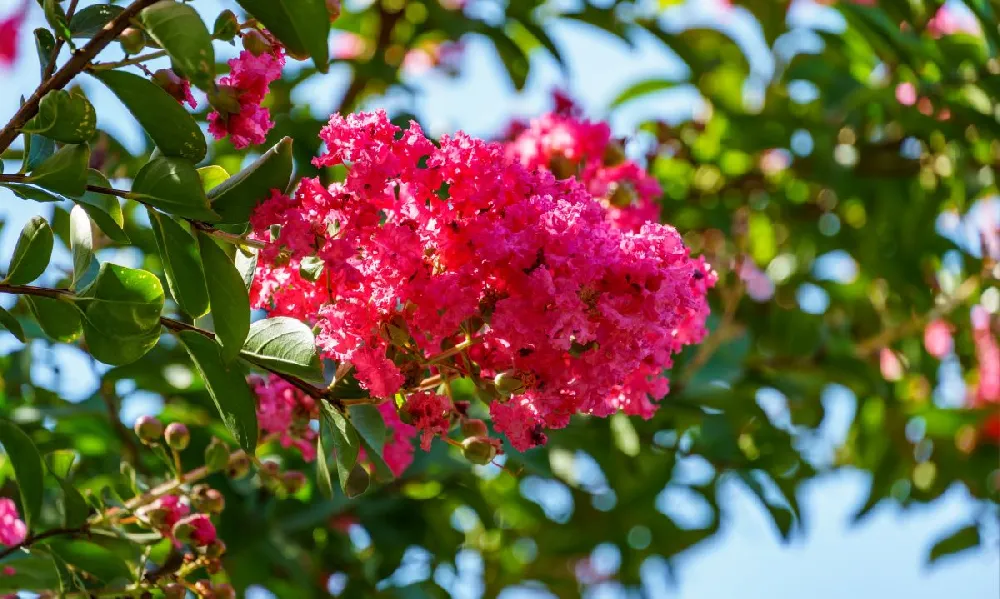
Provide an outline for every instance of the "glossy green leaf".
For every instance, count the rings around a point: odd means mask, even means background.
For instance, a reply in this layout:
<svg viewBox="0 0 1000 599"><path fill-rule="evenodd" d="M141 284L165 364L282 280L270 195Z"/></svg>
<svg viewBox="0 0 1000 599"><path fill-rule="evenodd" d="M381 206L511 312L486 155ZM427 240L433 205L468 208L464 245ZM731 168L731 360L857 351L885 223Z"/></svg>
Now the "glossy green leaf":
<svg viewBox="0 0 1000 599"><path fill-rule="evenodd" d="M114 552L93 542L85 540L67 540L59 538L47 541L46 545L54 553L68 564L106 583L111 583L115 581L130 581L134 578L132 570L126 562Z"/></svg>
<svg viewBox="0 0 1000 599"><path fill-rule="evenodd" d="M357 405L350 407L348 411L351 423L353 424L359 435L361 442L366 449L366 454L374 466L377 478L382 481L391 481L394 477L392 471L385 462L382 455L386 434L386 428L383 417L376 407L371 405Z"/></svg>
<svg viewBox="0 0 1000 599"><path fill-rule="evenodd" d="M74 341L82 335L83 331L81 314L78 308L68 301L44 297L32 297L24 298L46 336L56 341L67 343Z"/></svg>
<svg viewBox="0 0 1000 599"><path fill-rule="evenodd" d="M222 347L222 356L226 362L232 361L242 349L250 328L250 308L248 294L241 277L234 264L218 244L206 234L199 232L197 236L202 260L204 266L213 322L218 340Z"/></svg>
<svg viewBox="0 0 1000 599"><path fill-rule="evenodd" d="M117 197L96 191L90 187L111 188L110 184L106 177L99 171L95 169L89 169L87 181L89 188L81 197L73 199L75 203L83 208L94 222L108 238L115 242L127 244L130 240L124 229L124 216L121 205Z"/></svg>
<svg viewBox="0 0 1000 599"><path fill-rule="evenodd" d="M43 217L35 216L28 221L20 233L4 282L14 285L23 285L33 281L42 275L48 265L54 245L52 229Z"/></svg>
<svg viewBox="0 0 1000 599"><path fill-rule="evenodd" d="M256 412L256 400L246 382L245 374L238 361L227 363L223 360L219 345L207 337L192 331L180 331L179 336L181 342L189 353L209 392L227 428L243 449L252 454L257 442L258 427Z"/></svg>
<svg viewBox="0 0 1000 599"><path fill-rule="evenodd" d="M243 357L252 363L257 364L270 370L292 375L317 384L323 384L323 371L316 349L315 338L309 326L297 319L286 317L275 317L257 321L251 324L242 353Z"/></svg>
<svg viewBox="0 0 1000 599"><path fill-rule="evenodd" d="M94 254L93 231L90 218L85 210L80 206L74 206L70 214L70 238L73 263L73 286L77 287L95 259Z"/></svg>
<svg viewBox="0 0 1000 599"><path fill-rule="evenodd" d="M186 158L195 162L201 161L206 155L207 145L204 135L193 117L171 96L159 86L145 78L125 71L104 70L92 74L108 87L127 107L164 156Z"/></svg>
<svg viewBox="0 0 1000 599"><path fill-rule="evenodd" d="M42 0L43 11L47 21L58 37L68 41L71 37L71 33L69 28L66 14L58 0Z"/></svg>
<svg viewBox="0 0 1000 599"><path fill-rule="evenodd" d="M26 339L23 328L18 320L8 311L0 306L0 327L2 327L12 334L20 341L24 343Z"/></svg>
<svg viewBox="0 0 1000 599"><path fill-rule="evenodd" d="M0 578L0 593L14 594L18 592L50 590L59 588L60 576L52 557L41 552L36 552L29 555L19 556L19 559L5 561L3 565L12 567L14 572Z"/></svg>
<svg viewBox="0 0 1000 599"><path fill-rule="evenodd" d="M934 563L942 558L956 554L978 546L981 542L980 532L978 526L974 525L969 525L961 528L942 538L935 542L929 553L929 562Z"/></svg>
<svg viewBox="0 0 1000 599"><path fill-rule="evenodd" d="M209 311L209 297L199 251L194 237L179 222L148 207L147 211L171 295L184 312L195 318L202 316Z"/></svg>
<svg viewBox="0 0 1000 599"><path fill-rule="evenodd" d="M270 196L272 190L285 191L291 178L293 169L292 138L285 137L253 163L208 192L208 197L214 210L220 215L220 223L246 223L256 205Z"/></svg>
<svg viewBox="0 0 1000 599"><path fill-rule="evenodd" d="M52 59L55 46L55 38L50 30L46 28L38 28L34 30L34 33L36 53L39 59L40 73L44 73L48 65Z"/></svg>
<svg viewBox="0 0 1000 599"><path fill-rule="evenodd" d="M38 113L21 129L26 132L43 135L51 139L65 143L76 144L88 141L96 133L96 111L81 89L75 87L72 91L54 90L47 93L40 102Z"/></svg>
<svg viewBox="0 0 1000 599"><path fill-rule="evenodd" d="M26 181L50 191L64 195L71 198L82 196L86 190L90 152L89 146L82 144L80 145L65 145L31 172Z"/></svg>
<svg viewBox="0 0 1000 599"><path fill-rule="evenodd" d="M55 142L51 139L41 135L25 133L24 137L27 148L27 152L24 156L22 166L22 172L29 172L37 167L55 152Z"/></svg>
<svg viewBox="0 0 1000 599"><path fill-rule="evenodd" d="M188 79L196 86L204 90L212 89L215 84L215 55L211 40L211 34L195 9L189 5L176 2L165 1L156 3L143 9L138 17L148 35L167 52L178 74Z"/></svg>
<svg viewBox="0 0 1000 599"><path fill-rule="evenodd" d="M159 157L152 160L141 169L135 178L130 196L165 212L181 217L214 222L219 217L210 209L197 172L192 162L182 158Z"/></svg>
<svg viewBox="0 0 1000 599"><path fill-rule="evenodd" d="M210 190L222 184L225 180L229 178L229 173L223 167L216 165L210 165L196 169L202 181L203 188L208 196Z"/></svg>
<svg viewBox="0 0 1000 599"><path fill-rule="evenodd" d="M235 258L234 263L244 283L245 288L249 291L252 284L256 268L259 251L253 248L238 248L235 254Z"/></svg>
<svg viewBox="0 0 1000 599"><path fill-rule="evenodd" d="M25 521L30 531L40 518L44 489L44 466L41 457L32 439L14 423L0 418L0 440L11 464L18 487Z"/></svg>
<svg viewBox="0 0 1000 599"><path fill-rule="evenodd" d="M158 277L147 271L129 268L115 264L104 263L95 281L79 294L76 303L92 326L109 336L126 337L134 335L142 335L159 328L159 320L164 302L164 293Z"/></svg>
<svg viewBox="0 0 1000 599"><path fill-rule="evenodd" d="M316 476L319 490L323 496L328 498L333 496L333 485L331 475L330 466L328 463L328 456L331 450L327 445L325 430L327 427L324 420L320 420L320 424L319 437L317 441Z"/></svg>
<svg viewBox="0 0 1000 599"><path fill-rule="evenodd" d="M91 37L103 29L105 25L125 10L121 7L113 4L96 4L87 6L76 12L70 20L69 27L71 34L75 37Z"/></svg>
<svg viewBox="0 0 1000 599"><path fill-rule="evenodd" d="M0 187L8 189L22 199L41 202L62 202L65 198L35 186L19 183L0 183Z"/></svg>
<svg viewBox="0 0 1000 599"><path fill-rule="evenodd" d="M324 73L328 71L330 19L325 0L238 0L239 4L259 21L286 46L291 54L303 56L308 55L312 57L317 69Z"/></svg>
<svg viewBox="0 0 1000 599"><path fill-rule="evenodd" d="M361 441L353 423L342 413L325 402L322 406L322 415L330 430L335 452L335 460L337 465L339 481L343 491L352 497L357 495L357 484L350 486L352 472L358 466L357 462L361 445ZM365 483L365 489L369 486Z"/></svg>

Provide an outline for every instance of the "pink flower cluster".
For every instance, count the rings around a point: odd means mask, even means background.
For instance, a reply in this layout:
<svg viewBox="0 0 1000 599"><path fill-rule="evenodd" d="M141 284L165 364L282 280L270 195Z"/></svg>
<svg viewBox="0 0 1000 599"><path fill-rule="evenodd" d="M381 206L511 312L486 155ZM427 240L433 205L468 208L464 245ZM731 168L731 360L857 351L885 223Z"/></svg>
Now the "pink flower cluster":
<svg viewBox="0 0 1000 599"><path fill-rule="evenodd" d="M148 523L176 546L180 545L173 533L173 528L179 521L190 513L190 507L184 498L178 495L166 495L137 510L138 517Z"/></svg>
<svg viewBox="0 0 1000 599"><path fill-rule="evenodd" d="M20 36L20 32L27 17L29 5L28 0L23 0L18 8L11 14L5 18L0 20L0 66L10 66L16 61L18 50L18 44Z"/></svg>
<svg viewBox="0 0 1000 599"><path fill-rule="evenodd" d="M320 134L329 150L314 161L317 166L348 165L347 181L324 187L311 178L303 181L292 199L274 191L251 218L255 237L266 242L251 291L254 305L317 325L319 347L323 356L352 365L359 383L375 397L387 398L447 369L488 381L503 372L523 382L523 389L508 401L499 396L490 406L495 425L520 450L545 442L544 429L564 427L575 413L606 416L620 409L647 417L653 412L648 392L660 396L667 389L663 371L671 365L671 355L700 338L707 308L704 295L710 280L703 262L692 259L674 228L649 222L631 231L609 223L606 211L583 184L508 160L506 147L458 134L431 142L415 122L402 131L382 112L333 117ZM423 396L413 401L419 424L437 434L443 427L440 399ZM323 262L322 272L303 267L306 260ZM470 346L459 355L447 349L459 342ZM569 152L589 164L591 156Z"/></svg>
<svg viewBox="0 0 1000 599"><path fill-rule="evenodd" d="M259 426L264 439L277 439L284 448L295 446L307 462L311 462L315 457L315 449L317 434L310 426L310 421L318 416L318 407L313 398L302 392L280 377L272 374L267 378L253 376L250 381L258 399L257 414Z"/></svg>
<svg viewBox="0 0 1000 599"><path fill-rule="evenodd" d="M260 105L268 93L270 84L280 77L285 61L284 49L274 40L270 40L270 49L257 54L245 49L235 58L229 61L231 72L219 81L221 92L230 100L235 102L236 106L222 106L223 102L214 103L215 110L208 117L210 133L217 139L224 139L228 134L234 147L240 149L263 143L267 134L274 126L269 110Z"/></svg>
<svg viewBox="0 0 1000 599"><path fill-rule="evenodd" d="M606 208L606 218L619 229L637 231L644 223L659 220L659 207L657 201L662 192L657 181L635 162L626 158L621 147L612 140L610 128L607 123L589 121L582 118L579 108L566 96L557 92L555 96L556 110L531 121L526 125L514 122L509 131L510 140L506 144L507 155L531 170L544 169L551 171L558 178L575 177Z"/></svg>
<svg viewBox="0 0 1000 599"><path fill-rule="evenodd" d="M20 519L15 502L9 498L0 498L0 544L8 546L13 546L23 542L27 534L27 528L25 522Z"/></svg>

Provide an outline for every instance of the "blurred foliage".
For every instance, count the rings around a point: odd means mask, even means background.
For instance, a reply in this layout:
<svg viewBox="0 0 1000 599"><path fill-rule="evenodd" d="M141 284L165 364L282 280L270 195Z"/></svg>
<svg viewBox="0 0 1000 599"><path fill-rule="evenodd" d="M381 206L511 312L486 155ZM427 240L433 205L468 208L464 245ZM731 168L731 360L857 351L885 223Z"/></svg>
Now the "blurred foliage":
<svg viewBox="0 0 1000 599"><path fill-rule="evenodd" d="M408 555L432 569L455 564L460 549L480 554L485 597L532 580L561 597L577 596L585 586L610 578L636 586L642 562L656 555L669 559L716 534L725 515L717 499L725 484L737 483L758 497L784 539L801 531L799 488L817 475L844 466L871 472L871 490L858 518L886 500L905 506L930 502L957 485L981 502L981 519L927 543L933 559L980 543L979 524L997 516L998 450L980 431L988 410L946 400L941 381L942 363L923 347L924 325L937 317L954 327L954 356L971 395L979 370L968 314L973 304L992 304L992 335L997 331L997 257L987 245L996 235L997 181L1000 159L1000 4L970 0L963 7L981 32L937 35L927 27L943 3L932 0L887 0L874 7L842 2L834 8L751 0L714 12L762 34L768 54L750 59L725 29L675 27L678 3L580 2L565 10L552 3L424 0L347 3L334 28L332 65L346 64L352 73L338 110L353 110L388 93L417 94L403 82L406 57L423 51L434 68L461 72L462 61L448 61L448 47L478 35L493 44L515 89L525 87L536 51L563 60L548 30L558 22L575 22L603 30L628 45L649 33L689 67L685 80L652 77L623 89L611 110L692 85L703 99L693 118L681 123L651 120L630 140L629 150L643 154L663 187L662 214L720 273L708 340L677 359L670 394L653 420L581 418L550 436L549 446L520 454L509 449L504 467L470 467L456 450L438 442L399 479L354 499L321 497L315 479L294 496L284 496L217 474L206 480L227 496L219 529L229 548L224 564L237 590L259 583L281 597L326 597L329 577L346 584L342 597L447 597L436 583L393 576ZM66 376L23 301L12 310L31 341L0 356L0 412L26 430L43 455L70 448L79 456L71 478L78 487L113 502L134 469L141 475L163 469L134 442L118 417L123 397L140 391L163 398L163 417L192 427L191 456L199 456L213 434L226 436L209 396L180 344L163 342L133 364L98 370L101 385L85 400L71 403L37 381ZM297 176L317 174L310 161L318 152L320 120L290 100L296 88L323 75L306 63L272 86L271 107L276 123L264 148L292 136ZM91 158L112 179L133 178L149 155L133 155L109 133L98 130ZM153 231L138 204L126 201L121 227L144 269L162 274ZM825 413L831 388L842 390L855 404L846 438L831 452ZM209 146L210 162L235 173L246 161L227 141ZM940 235L942 218L962 219L983 236L956 240ZM70 247L70 211L58 203L51 223L58 243ZM591 559L596 548L610 545L621 554L620 567L607 573ZM679 518L663 506L678 497L703 507L704 518ZM58 522L56 487L49 486L41 520ZM899 377L884 375L885 349L902 364ZM791 26L797 13L812 17L812 26ZM19 559L22 576L46 576ZM753 66L762 60L775 66L769 77ZM16 495L5 463L5 495ZM829 275L831 262L850 272L843 277ZM286 468L314 472L308 464L288 461ZM121 242L105 239L100 251L112 251ZM118 476L122 458L132 465Z"/></svg>

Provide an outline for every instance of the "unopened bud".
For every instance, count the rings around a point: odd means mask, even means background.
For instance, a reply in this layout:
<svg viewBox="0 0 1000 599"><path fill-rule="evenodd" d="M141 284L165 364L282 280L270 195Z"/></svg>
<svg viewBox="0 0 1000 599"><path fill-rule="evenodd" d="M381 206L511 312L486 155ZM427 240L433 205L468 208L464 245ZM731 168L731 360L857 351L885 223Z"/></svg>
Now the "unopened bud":
<svg viewBox="0 0 1000 599"><path fill-rule="evenodd" d="M484 437L488 435L488 430L484 421L479 419L467 419L462 424L461 430L464 437Z"/></svg>
<svg viewBox="0 0 1000 599"><path fill-rule="evenodd" d="M619 208L625 208L633 205L638 196L633 186L627 182L620 182L613 185L609 200L610 204Z"/></svg>
<svg viewBox="0 0 1000 599"><path fill-rule="evenodd" d="M175 422L167 426L165 432L165 436L166 444L172 449L178 451L182 451L187 448L190 442L190 433L185 424Z"/></svg>
<svg viewBox="0 0 1000 599"><path fill-rule="evenodd" d="M330 22L334 22L341 14L341 0L326 0L326 4L328 12L330 16Z"/></svg>
<svg viewBox="0 0 1000 599"><path fill-rule="evenodd" d="M119 36L118 40L123 50L127 54L138 54L146 45L144 34L140 29L129 27L124 30Z"/></svg>
<svg viewBox="0 0 1000 599"><path fill-rule="evenodd" d="M495 387L500 394L504 396L518 395L524 393L526 387L523 378L514 370L499 373L494 380Z"/></svg>
<svg viewBox="0 0 1000 599"><path fill-rule="evenodd" d="M258 30L251 30L244 34L242 39L244 48L255 56L259 56L273 52L273 47L270 41Z"/></svg>
<svg viewBox="0 0 1000 599"><path fill-rule="evenodd" d="M164 426L157 418L150 416L141 416L135 421L134 429L137 436L145 443L149 444L158 441L163 434L164 430Z"/></svg>
<svg viewBox="0 0 1000 599"><path fill-rule="evenodd" d="M142 516L155 528L159 529L163 527L173 512L170 510L158 507L154 507L142 510Z"/></svg>
<svg viewBox="0 0 1000 599"><path fill-rule="evenodd" d="M282 477L282 484L287 493L294 494L301 490L305 486L307 479L303 473L298 471L288 471Z"/></svg>
<svg viewBox="0 0 1000 599"><path fill-rule="evenodd" d="M207 469L212 472L224 470L229 463L230 455L228 446L223 442L217 438L213 438L205 450L205 464Z"/></svg>
<svg viewBox="0 0 1000 599"><path fill-rule="evenodd" d="M159 69L153 75L153 81L175 99L179 102L185 101L187 96L187 90L185 84L185 80L175 74L172 69Z"/></svg>
<svg viewBox="0 0 1000 599"><path fill-rule="evenodd" d="M218 583L214 585L214 592L213 599L235 599L236 595L234 588L229 583Z"/></svg>
<svg viewBox="0 0 1000 599"><path fill-rule="evenodd" d="M245 477L250 472L251 463L250 458L241 452L230 461L226 469L226 474L229 478L238 479Z"/></svg>
<svg viewBox="0 0 1000 599"><path fill-rule="evenodd" d="M217 85L215 89L209 90L207 95L209 103L212 107L222 115L240 113L239 92L234 87L227 85Z"/></svg>
<svg viewBox="0 0 1000 599"><path fill-rule="evenodd" d="M225 506L225 499L221 492L206 485L198 485L193 490L191 497L192 505L196 511L211 514L221 513Z"/></svg>
<svg viewBox="0 0 1000 599"><path fill-rule="evenodd" d="M187 592L184 586L176 582L172 582L160 587L164 594L165 599L184 599Z"/></svg>
<svg viewBox="0 0 1000 599"><path fill-rule="evenodd" d="M278 463L274 461L269 460L261 462L260 474L266 478L277 478L280 474L280 467Z"/></svg>
<svg viewBox="0 0 1000 599"><path fill-rule="evenodd" d="M495 442L491 439L487 437L471 437L466 439L462 442L463 454L466 459L473 464L484 465L491 463L497 454L497 448Z"/></svg>
<svg viewBox="0 0 1000 599"><path fill-rule="evenodd" d="M226 550L226 546L224 542L218 539L217 539L203 548L204 555L210 558L217 558L222 556Z"/></svg>
<svg viewBox="0 0 1000 599"><path fill-rule="evenodd" d="M564 179L575 176L577 172L577 164L561 154L556 154L551 157L549 163L549 170L554 174L557 179Z"/></svg>
<svg viewBox="0 0 1000 599"><path fill-rule="evenodd" d="M624 149L621 144L612 141L607 145L603 154L603 161L604 165L609 167L616 166L623 163L627 157Z"/></svg>
<svg viewBox="0 0 1000 599"><path fill-rule="evenodd" d="M213 37L220 40L227 41L232 41L235 37L239 30L239 22L233 11L227 9L220 13L214 24L213 31Z"/></svg>

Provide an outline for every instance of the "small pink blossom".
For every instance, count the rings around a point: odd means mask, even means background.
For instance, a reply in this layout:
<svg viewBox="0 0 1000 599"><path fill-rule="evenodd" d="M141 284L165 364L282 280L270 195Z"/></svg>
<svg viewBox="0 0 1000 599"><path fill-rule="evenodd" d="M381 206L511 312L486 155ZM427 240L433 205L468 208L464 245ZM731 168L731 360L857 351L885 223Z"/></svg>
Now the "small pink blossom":
<svg viewBox="0 0 1000 599"><path fill-rule="evenodd" d="M895 92L896 99L901 105L908 106L914 105L917 101L917 95L915 86L911 83L908 82L897 85Z"/></svg>
<svg viewBox="0 0 1000 599"><path fill-rule="evenodd" d="M315 458L316 432L310 426L310 421L318 417L318 409L313 398L276 375L271 375L267 378L253 376L250 381L258 399L257 414L260 429L264 439L277 439L284 448L294 447L301 453L304 460L310 462Z"/></svg>
<svg viewBox="0 0 1000 599"><path fill-rule="evenodd" d="M17 58L18 44L22 27L27 17L29 2L24 0L16 11L0 21L0 66L9 66L13 64Z"/></svg>
<svg viewBox="0 0 1000 599"><path fill-rule="evenodd" d="M262 53L258 56L247 50L242 51L237 57L229 61L231 72L219 81L221 93L230 95L238 104L238 110L233 111L216 106L216 110L209 114L209 131L217 139L222 139L229 135L234 148L241 149L264 142L267 134L274 126L269 110L260 105L268 93L270 84L280 77L285 61L284 51L275 40L271 45L272 50Z"/></svg>
<svg viewBox="0 0 1000 599"><path fill-rule="evenodd" d="M181 519L174 526L174 535L177 537L180 530L185 530L185 536L192 546L199 547L203 547L212 543L216 540L217 536L216 530L208 515L204 514L195 514Z"/></svg>
<svg viewBox="0 0 1000 599"><path fill-rule="evenodd" d="M903 375L903 365L896 353L888 348L883 348L879 354L880 371L884 379L891 382L897 381L901 379Z"/></svg>
<svg viewBox="0 0 1000 599"><path fill-rule="evenodd" d="M926 31L934 38L962 33L977 36L982 34L980 26L974 15L967 10L961 10L945 5L940 7L933 17L927 22Z"/></svg>
<svg viewBox="0 0 1000 599"><path fill-rule="evenodd" d="M447 434L450 427L453 408L449 398L430 392L418 392L409 395L403 409L410 417L413 425L421 434L421 448L425 451L430 449L431 442L434 436Z"/></svg>
<svg viewBox="0 0 1000 599"><path fill-rule="evenodd" d="M941 319L936 319L927 324L924 331L924 346L928 353L936 358L941 359L952 351L953 346L952 331L951 326L948 322Z"/></svg>
<svg viewBox="0 0 1000 599"><path fill-rule="evenodd" d="M25 540L27 533L27 528L23 520L20 519L15 502L9 498L0 498L0 544L11 546L17 545Z"/></svg>

